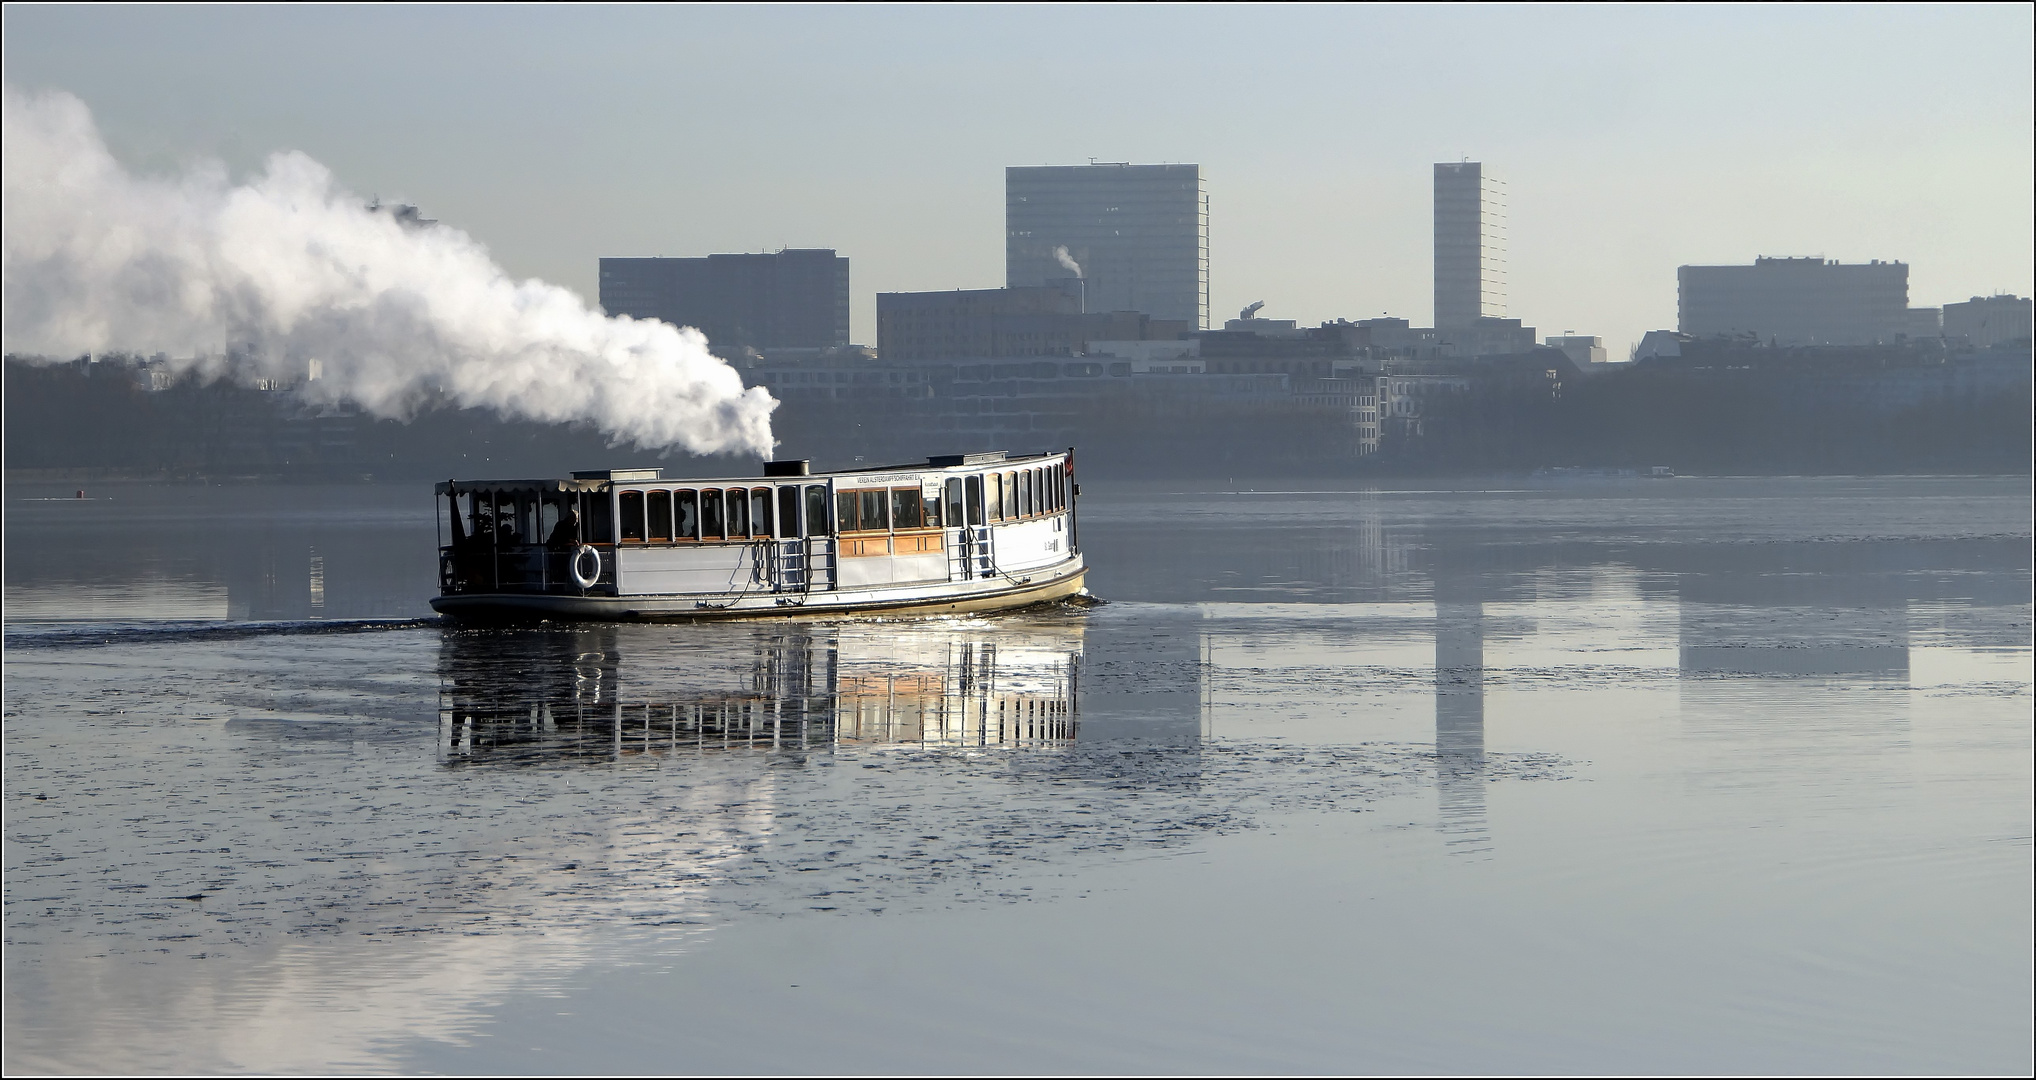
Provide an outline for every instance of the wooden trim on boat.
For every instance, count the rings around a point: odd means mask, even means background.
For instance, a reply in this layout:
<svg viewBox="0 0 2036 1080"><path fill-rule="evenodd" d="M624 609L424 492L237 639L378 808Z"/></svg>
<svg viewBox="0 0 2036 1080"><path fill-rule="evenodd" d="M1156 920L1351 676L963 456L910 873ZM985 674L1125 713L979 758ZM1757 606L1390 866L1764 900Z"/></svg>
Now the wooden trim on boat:
<svg viewBox="0 0 2036 1080"><path fill-rule="evenodd" d="M876 534L864 536L853 534L842 534L837 541L839 556L845 558L891 555L891 540L887 534Z"/></svg>

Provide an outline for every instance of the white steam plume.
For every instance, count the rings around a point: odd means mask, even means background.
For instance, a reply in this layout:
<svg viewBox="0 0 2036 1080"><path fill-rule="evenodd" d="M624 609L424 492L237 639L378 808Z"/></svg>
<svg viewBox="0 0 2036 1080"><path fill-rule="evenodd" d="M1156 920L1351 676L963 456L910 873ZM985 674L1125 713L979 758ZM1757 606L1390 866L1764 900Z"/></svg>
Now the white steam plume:
<svg viewBox="0 0 2036 1080"><path fill-rule="evenodd" d="M1060 245L1053 248L1053 255L1062 267L1073 272L1078 280L1084 277L1081 266L1071 255L1066 246Z"/></svg>
<svg viewBox="0 0 2036 1080"><path fill-rule="evenodd" d="M83 102L64 92L32 95L4 87L4 349L9 353L65 356L112 351L194 356L180 367L203 378L298 380L317 359L321 376L305 392L353 402L378 417L406 418L433 399L543 422L590 421L617 441L649 448L681 447L699 453L770 453L772 397L760 387L744 390L739 374L708 351L701 333L651 320L604 317L567 289L536 280L514 281L467 235L450 227L405 225L338 187L329 171L302 153L276 153L258 178L236 186L216 164L171 179L130 176L110 154Z"/></svg>

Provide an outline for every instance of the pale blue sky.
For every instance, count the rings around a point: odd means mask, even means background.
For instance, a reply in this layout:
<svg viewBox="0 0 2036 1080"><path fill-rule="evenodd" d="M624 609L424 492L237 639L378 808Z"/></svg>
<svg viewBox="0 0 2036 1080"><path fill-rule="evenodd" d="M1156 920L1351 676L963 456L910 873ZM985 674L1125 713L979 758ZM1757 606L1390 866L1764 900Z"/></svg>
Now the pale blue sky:
<svg viewBox="0 0 2036 1080"><path fill-rule="evenodd" d="M247 170L275 149L305 150L360 193L408 200L487 243L512 273L543 276L594 297L597 257L833 246L852 259L856 340L874 341L874 292L1002 285L1002 166L1112 160L1200 162L1211 194L1212 291L1216 317L1263 298L1269 318L1430 317L1430 163L1478 159L1511 186L1511 313L1542 330L1601 333L1619 353L1644 330L1675 325L1675 266L1782 254L1909 261L1912 304L1933 305L1999 289L2030 294L2036 149L2030 6L1991 7L1320 7L220 8L6 7L4 57L9 82L80 95L129 165L157 172L206 155Z"/></svg>

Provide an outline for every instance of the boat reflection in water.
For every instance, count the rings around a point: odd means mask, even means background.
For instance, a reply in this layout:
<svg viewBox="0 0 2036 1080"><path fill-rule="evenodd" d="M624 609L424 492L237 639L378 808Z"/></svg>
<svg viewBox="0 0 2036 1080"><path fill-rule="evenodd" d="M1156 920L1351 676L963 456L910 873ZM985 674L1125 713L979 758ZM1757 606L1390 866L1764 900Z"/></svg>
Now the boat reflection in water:
<svg viewBox="0 0 2036 1080"><path fill-rule="evenodd" d="M1069 744L1075 737L1081 626L971 621L910 624L858 623L674 628L618 625L447 631L441 650L440 752L447 763L508 763L563 758L618 760L628 755L745 751L813 751L853 745L972 747Z"/></svg>

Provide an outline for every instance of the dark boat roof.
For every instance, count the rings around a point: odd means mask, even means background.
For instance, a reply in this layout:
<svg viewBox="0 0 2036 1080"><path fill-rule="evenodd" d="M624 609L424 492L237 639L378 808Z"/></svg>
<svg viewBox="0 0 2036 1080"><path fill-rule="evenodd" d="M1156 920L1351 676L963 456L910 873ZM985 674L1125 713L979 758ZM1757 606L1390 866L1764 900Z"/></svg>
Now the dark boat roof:
<svg viewBox="0 0 2036 1080"><path fill-rule="evenodd" d="M452 490L505 489L571 492L600 491L615 484L646 483L701 485L761 483L814 478L861 477L884 473L922 473L935 470L966 469L1009 463L1036 462L1061 455L1063 450L1015 456L1004 451L934 456L922 462L886 465L866 465L816 472L808 470L805 459L767 463L763 475L708 477L664 477L662 467L575 471L569 479L550 478L461 480L439 482L434 489L437 494L449 494Z"/></svg>

